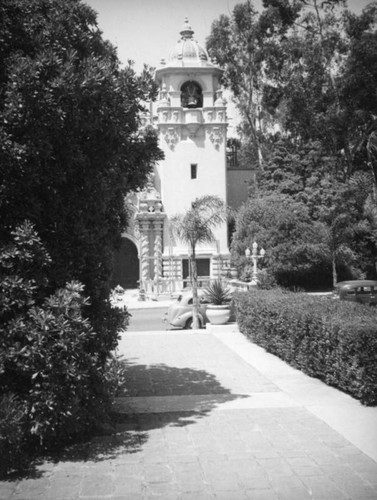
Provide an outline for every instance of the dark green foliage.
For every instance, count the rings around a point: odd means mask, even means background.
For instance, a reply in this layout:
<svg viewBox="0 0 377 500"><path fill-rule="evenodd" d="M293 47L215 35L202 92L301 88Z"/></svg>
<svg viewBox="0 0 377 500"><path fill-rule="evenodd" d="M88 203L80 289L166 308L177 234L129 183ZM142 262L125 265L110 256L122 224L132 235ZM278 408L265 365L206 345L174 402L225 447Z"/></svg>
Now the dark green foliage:
<svg viewBox="0 0 377 500"><path fill-rule="evenodd" d="M275 278L270 273L265 270L258 272L258 281L257 285L259 289L268 290L275 288L276 288L277 284Z"/></svg>
<svg viewBox="0 0 377 500"><path fill-rule="evenodd" d="M3 0L0 4L0 371L0 397L13 393L25 410L24 442L48 445L86 432L107 418L110 402L121 376L111 352L116 347L120 328L127 326L128 313L111 308L109 297L113 256L128 221L125 198L128 193L143 186L154 163L162 157L154 129L141 126L145 103L157 94L150 69L136 75L131 64L122 69L112 44L104 40L97 26L95 13L80 0Z"/></svg>
<svg viewBox="0 0 377 500"><path fill-rule="evenodd" d="M18 467L22 464L24 457L23 450L26 414L26 406L15 394L9 393L0 395L0 451L1 455L0 466L0 476L12 468Z"/></svg>
<svg viewBox="0 0 377 500"><path fill-rule="evenodd" d="M259 248L266 249L266 255L258 264L259 269L266 268L279 285L290 287L329 283L331 286L331 274L326 267L329 262L327 258L322 226L314 224L309 216L307 207L302 203L292 201L289 197L278 195L270 195L259 199L251 199L239 209L236 219L236 227L231 245L232 259L239 269L242 276L248 277L247 271L250 265L245 256L245 251L247 247L251 248L254 241L258 242Z"/></svg>
<svg viewBox="0 0 377 500"><path fill-rule="evenodd" d="M375 277L374 262L376 251L374 229L376 224L374 202L370 199L369 215L367 219L366 201L371 183L370 174L362 173L355 174L348 183L337 180L336 176L331 176L325 171L334 163L332 159L321 155L318 143L312 143L308 149L294 152L292 140L279 140L279 149L275 150L259 178L259 193L263 195L257 199L251 198L240 208L236 218L235 230L232 241L232 257L242 275L245 264L244 252L254 239L267 250L266 257L262 263L282 286L297 286L309 288L322 287L326 288L347 277L359 278L366 275L371 279Z"/></svg>
<svg viewBox="0 0 377 500"><path fill-rule="evenodd" d="M4 324L13 319L19 314L24 313L26 309L33 305L46 293L47 281L46 277L47 271L51 263L51 259L45 250L39 237L34 230L33 226L30 222L26 222L11 233L14 241L0 248L0 323Z"/></svg>
<svg viewBox="0 0 377 500"><path fill-rule="evenodd" d="M268 351L278 356L296 368L350 394L366 405L377 405L377 330L375 309L367 306L325 298L311 297L305 294L285 292L275 290L236 294L235 299L237 321L242 332Z"/></svg>
<svg viewBox="0 0 377 500"><path fill-rule="evenodd" d="M215 305L224 305L229 303L231 299L231 293L229 288L223 281L219 279L212 282L206 287L204 291L204 295L210 304Z"/></svg>
<svg viewBox="0 0 377 500"><path fill-rule="evenodd" d="M5 240L10 238L10 230L27 218L33 222L54 264L49 275L51 291L74 278L83 283L92 305L91 314L105 318L99 321L105 323L107 315L102 303L109 293L109 282L114 250L127 223L127 215L124 200L126 194L144 184L154 162L162 157L153 129L140 127L140 113L144 111L143 103L154 96L156 89L148 68L138 77L131 66L121 69L114 47L102 39L94 12L79 0L33 0L5 0L1 3L0 52L0 237Z"/></svg>
<svg viewBox="0 0 377 500"><path fill-rule="evenodd" d="M110 346L116 346L118 328L127 324L128 312L113 311L114 329L107 340L98 334L86 315L89 302L84 296L84 286L74 281L45 298L41 292L49 285L46 277L50 259L32 225L26 223L13 232L14 243L0 249L0 294L2 306L0 313L0 397L2 401L3 415L0 424L0 440L5 450L13 450L8 465L15 465L16 456L21 454L23 444L49 446L86 433L106 422L110 411L112 399L123 376L116 359L110 356Z"/></svg>
<svg viewBox="0 0 377 500"><path fill-rule="evenodd" d="M241 165L258 169L249 191L251 197L260 200L278 193L304 206L302 221L296 220L296 228L311 225L317 249L308 251L308 246L298 253L294 241L281 250L264 242L265 250L283 256L272 271L278 281L290 286L308 286L315 278L318 285L326 286L326 281L335 282L346 275L374 278L376 274L377 241L375 232L377 199L377 123L376 119L377 95L375 91L377 74L377 3L373 2L358 15L348 12L343 0L289 2L284 0L265 0L259 14L249 1L237 5L230 16L224 15L213 22L207 46L212 56L216 57L224 69L224 84L232 90L241 116L239 158ZM369 181L356 189L355 177L368 176ZM236 252L233 258L236 266L243 254ZM284 243L287 233L283 229L278 240ZM318 243L323 262L318 266ZM249 246L245 240L241 246Z"/></svg>
<svg viewBox="0 0 377 500"><path fill-rule="evenodd" d="M80 432L84 432L95 424L106 412L107 407L101 379L102 366L98 356L91 353L90 345L95 333L90 326L89 321L82 316L82 310L88 301L82 297L83 286L73 282L46 299L42 307L32 307L22 321L15 321L8 332L8 336L21 339L19 349L11 354L7 360L7 366L12 378L8 383L12 384L16 380L23 380L23 387L16 387L28 400L31 429L28 430L41 442L49 444L55 441L61 441Z"/></svg>

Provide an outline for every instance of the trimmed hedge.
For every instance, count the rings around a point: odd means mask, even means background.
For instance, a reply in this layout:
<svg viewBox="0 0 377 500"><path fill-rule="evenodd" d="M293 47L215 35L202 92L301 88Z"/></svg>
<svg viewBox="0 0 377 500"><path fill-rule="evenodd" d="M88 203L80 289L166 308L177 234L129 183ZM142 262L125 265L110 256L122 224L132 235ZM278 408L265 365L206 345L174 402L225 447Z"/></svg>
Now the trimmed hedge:
<svg viewBox="0 0 377 500"><path fill-rule="evenodd" d="M300 293L285 292L280 290L259 290L246 293L242 292L235 294L234 299L237 321L241 332L257 344L304 372L348 393L366 405L377 405L377 309L371 307L354 303L337 301L327 297L315 297Z"/></svg>

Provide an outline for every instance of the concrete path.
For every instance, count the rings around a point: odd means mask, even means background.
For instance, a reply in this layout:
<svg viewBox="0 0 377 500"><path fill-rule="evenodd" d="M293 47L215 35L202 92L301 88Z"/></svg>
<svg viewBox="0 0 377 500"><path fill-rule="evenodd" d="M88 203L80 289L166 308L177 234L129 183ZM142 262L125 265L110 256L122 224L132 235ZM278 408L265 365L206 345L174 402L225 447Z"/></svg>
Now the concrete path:
<svg viewBox="0 0 377 500"><path fill-rule="evenodd" d="M302 374L248 341L239 333L235 325L199 331L134 332L123 334L119 349L127 361L129 391L116 401L119 414L116 435L96 438L84 445L72 447L53 461L46 461L36 466L32 476L15 481L0 482L0 499L20 500L46 499L57 500L93 499L132 500L161 498L165 500L243 499L264 500L377 500L377 408L365 408L348 396Z"/></svg>

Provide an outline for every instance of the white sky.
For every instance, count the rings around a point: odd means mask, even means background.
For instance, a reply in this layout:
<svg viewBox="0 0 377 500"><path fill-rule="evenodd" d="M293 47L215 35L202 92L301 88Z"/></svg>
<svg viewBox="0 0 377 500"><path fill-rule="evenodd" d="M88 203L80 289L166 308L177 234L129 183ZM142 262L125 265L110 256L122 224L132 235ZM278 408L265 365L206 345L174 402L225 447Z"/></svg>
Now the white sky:
<svg viewBox="0 0 377 500"><path fill-rule="evenodd" d="M118 49L118 56L122 63L126 63L128 59L135 61L135 70L140 71L145 63L155 67L159 65L161 58L166 58L180 37L179 33L186 17L188 17L195 37L201 45L205 46L205 41L210 32L212 22L222 14L230 15L235 5L242 2L242 0L83 0L98 13L97 22L106 39L110 40ZM360 12L372 0L348 0L348 7L356 12ZM262 0L254 0L254 4L257 10L261 10Z"/></svg>

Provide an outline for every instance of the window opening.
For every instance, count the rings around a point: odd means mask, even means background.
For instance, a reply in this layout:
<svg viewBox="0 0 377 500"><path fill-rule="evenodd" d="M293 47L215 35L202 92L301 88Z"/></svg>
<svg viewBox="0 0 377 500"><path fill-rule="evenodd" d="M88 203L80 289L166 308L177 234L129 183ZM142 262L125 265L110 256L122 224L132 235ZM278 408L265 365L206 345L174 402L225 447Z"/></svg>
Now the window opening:
<svg viewBox="0 0 377 500"><path fill-rule="evenodd" d="M191 179L196 179L197 177L197 164L191 164Z"/></svg>

